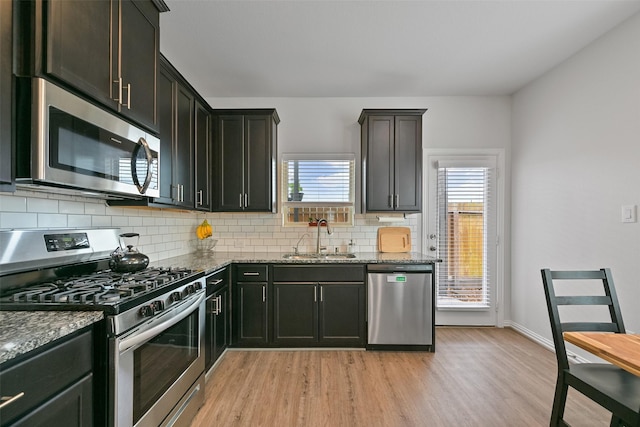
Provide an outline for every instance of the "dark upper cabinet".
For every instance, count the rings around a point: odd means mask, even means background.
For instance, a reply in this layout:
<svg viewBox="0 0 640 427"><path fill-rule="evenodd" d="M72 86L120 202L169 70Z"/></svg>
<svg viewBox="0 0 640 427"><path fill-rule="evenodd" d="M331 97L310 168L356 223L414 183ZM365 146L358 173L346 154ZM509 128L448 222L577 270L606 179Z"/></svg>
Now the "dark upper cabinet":
<svg viewBox="0 0 640 427"><path fill-rule="evenodd" d="M173 146L172 156L173 164L173 180L174 203L179 206L183 206L187 208L193 208L195 205L194 190L194 135L193 131L194 121L194 94L186 87L178 82L175 86L175 114L174 118L175 122L175 140Z"/></svg>
<svg viewBox="0 0 640 427"><path fill-rule="evenodd" d="M195 206L197 210L211 211L211 188L210 184L211 178L211 116L208 108L196 100L195 107Z"/></svg>
<svg viewBox="0 0 640 427"><path fill-rule="evenodd" d="M361 126L361 146L363 178L362 208L363 212L420 212L422 207L422 119L425 109L415 110L378 110L364 109L358 120Z"/></svg>
<svg viewBox="0 0 640 427"><path fill-rule="evenodd" d="M214 124L214 170L213 189L214 199L213 210L229 212L246 211L258 211L275 212L276 206L275 196L277 143L277 126L280 121L275 109L254 109L252 110L213 110Z"/></svg>
<svg viewBox="0 0 640 427"><path fill-rule="evenodd" d="M12 191L15 189L14 182L14 177L15 171L13 167L14 148L13 129L13 88L12 65L13 56L12 47L12 26L13 1L0 1L0 112L0 191Z"/></svg>
<svg viewBox="0 0 640 427"><path fill-rule="evenodd" d="M38 0L33 2L20 2L20 16L22 44L20 74L25 75L46 75L76 90L101 104L154 131L158 131L158 116L156 108L156 92L159 51L159 12L167 10L161 3L138 0L110 0L76 1L61 0L45 1Z"/></svg>
<svg viewBox="0 0 640 427"><path fill-rule="evenodd" d="M158 83L158 108L160 123L160 197L153 199L153 203L166 204L189 208L194 208L194 176L193 172L194 150L194 144L193 133L195 101L193 92L188 88L174 68L162 57Z"/></svg>

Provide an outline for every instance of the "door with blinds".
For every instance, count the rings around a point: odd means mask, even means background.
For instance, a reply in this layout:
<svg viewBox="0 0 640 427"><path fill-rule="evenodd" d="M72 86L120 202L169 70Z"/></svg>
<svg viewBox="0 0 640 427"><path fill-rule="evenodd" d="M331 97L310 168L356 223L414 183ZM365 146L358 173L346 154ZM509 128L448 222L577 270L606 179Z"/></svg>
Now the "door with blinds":
<svg viewBox="0 0 640 427"><path fill-rule="evenodd" d="M495 326L497 322L497 236L496 158L492 156L463 157L459 156L431 156L428 160L429 169L428 184L428 204L427 245L431 254L443 260L436 267L436 325L484 325Z"/></svg>

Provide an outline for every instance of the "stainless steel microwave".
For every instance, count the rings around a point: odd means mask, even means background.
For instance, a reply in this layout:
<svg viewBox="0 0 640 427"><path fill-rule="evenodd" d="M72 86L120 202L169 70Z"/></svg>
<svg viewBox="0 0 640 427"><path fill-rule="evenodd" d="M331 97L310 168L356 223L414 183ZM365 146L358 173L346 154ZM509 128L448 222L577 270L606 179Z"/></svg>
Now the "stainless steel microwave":
<svg viewBox="0 0 640 427"><path fill-rule="evenodd" d="M16 159L16 184L29 186L41 190L53 187L57 191L64 189L87 194L98 193L106 196L127 197L159 197L159 176L160 140L151 134L65 90L45 79L31 78L20 83L23 89L19 92L18 109L18 129Z"/></svg>

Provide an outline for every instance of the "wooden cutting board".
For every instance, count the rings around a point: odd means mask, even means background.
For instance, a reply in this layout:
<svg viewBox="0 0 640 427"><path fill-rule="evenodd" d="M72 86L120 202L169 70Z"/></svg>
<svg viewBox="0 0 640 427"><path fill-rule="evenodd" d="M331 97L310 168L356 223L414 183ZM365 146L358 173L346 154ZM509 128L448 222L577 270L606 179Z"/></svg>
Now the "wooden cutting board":
<svg viewBox="0 0 640 427"><path fill-rule="evenodd" d="M378 230L378 250L381 252L411 252L411 233L409 227L380 227Z"/></svg>

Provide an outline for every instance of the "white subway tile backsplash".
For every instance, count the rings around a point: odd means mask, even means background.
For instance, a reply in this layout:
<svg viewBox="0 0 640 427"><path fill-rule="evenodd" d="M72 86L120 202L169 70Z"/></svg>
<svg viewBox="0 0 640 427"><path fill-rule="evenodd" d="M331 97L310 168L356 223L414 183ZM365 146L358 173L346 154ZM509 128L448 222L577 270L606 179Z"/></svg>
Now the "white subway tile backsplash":
<svg viewBox="0 0 640 427"><path fill-rule="evenodd" d="M38 221L37 214L33 213L22 213L2 212L0 215L0 228L6 229L38 228Z"/></svg>
<svg viewBox="0 0 640 427"><path fill-rule="evenodd" d="M0 195L0 211L5 212L27 212L27 197L17 197L6 195Z"/></svg>
<svg viewBox="0 0 640 427"><path fill-rule="evenodd" d="M67 228L67 215L63 214L41 213L37 214L38 220L38 228Z"/></svg>
<svg viewBox="0 0 640 427"><path fill-rule="evenodd" d="M76 201L60 200L58 206L58 212L64 214L85 214L84 207L84 203Z"/></svg>
<svg viewBox="0 0 640 427"><path fill-rule="evenodd" d="M43 198L33 198L29 197L27 200L27 211L30 212L41 213L54 212L58 212L59 204L58 200L55 200Z"/></svg>
<svg viewBox="0 0 640 427"><path fill-rule="evenodd" d="M92 226L95 227L111 227L112 225L111 216L107 216L93 215L92 218Z"/></svg>
<svg viewBox="0 0 640 427"><path fill-rule="evenodd" d="M85 213L91 215L105 215L106 211L106 207L104 204L94 203L85 203Z"/></svg>
<svg viewBox="0 0 640 427"><path fill-rule="evenodd" d="M196 247L195 229L206 217L213 229L213 238L218 240L216 250L238 252L262 252L279 251L290 252L300 238L306 234L299 246L301 252L315 251L317 228L304 226L283 228L281 214L213 213L113 207L106 206L104 201L73 196L48 195L19 189L15 194L3 193L0 197L0 229L25 228L77 228L97 226L119 228L121 232L135 232L140 234L138 245L140 251L148 255L152 261L193 252ZM352 239L358 251L377 251L377 229L382 225L373 217L356 215L354 227L334 227L334 233L330 237L323 229L321 236L322 245L333 251L335 247L344 252ZM413 214L401 225L411 227L415 240L419 219Z"/></svg>
<svg viewBox="0 0 640 427"><path fill-rule="evenodd" d="M91 227L91 221L92 217L89 215L78 215L69 214L67 217L67 223L68 227L72 228L76 228Z"/></svg>

